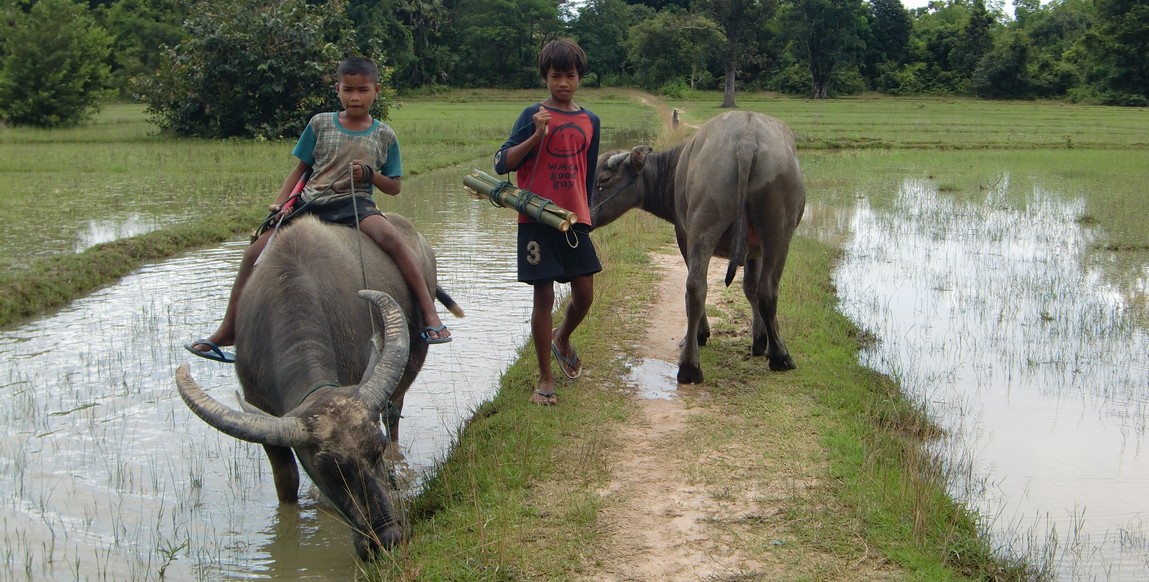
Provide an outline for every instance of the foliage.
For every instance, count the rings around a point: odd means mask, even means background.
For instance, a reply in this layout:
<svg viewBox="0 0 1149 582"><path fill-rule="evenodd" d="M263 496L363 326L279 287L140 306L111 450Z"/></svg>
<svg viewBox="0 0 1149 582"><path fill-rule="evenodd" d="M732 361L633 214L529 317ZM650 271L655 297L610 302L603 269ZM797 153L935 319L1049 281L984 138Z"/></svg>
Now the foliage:
<svg viewBox="0 0 1149 582"><path fill-rule="evenodd" d="M893 72L906 61L912 28L912 19L900 0L870 0L869 5L870 10L865 47L865 56L861 67L873 87L877 88L877 79L885 73Z"/></svg>
<svg viewBox="0 0 1149 582"><path fill-rule="evenodd" d="M791 50L794 57L803 60L809 68L812 79L812 93L815 98L827 98L830 93L830 85L836 68L844 65L857 64L860 60L864 46L863 37L868 25L863 17L865 10L860 0L786 0L779 15L787 31L786 36L792 41Z"/></svg>
<svg viewBox="0 0 1149 582"><path fill-rule="evenodd" d="M459 0L451 10L451 22L446 34L455 48L458 65L453 71L451 82L457 86L472 87L491 87L530 88L539 86L541 81L537 66L537 55L544 43L564 33L560 22L557 3L548 0Z"/></svg>
<svg viewBox="0 0 1149 582"><path fill-rule="evenodd" d="M110 71L108 61L112 39L102 27L98 26L86 6L66 0L40 0L27 11L7 11L8 22L3 23L3 58L0 62L0 117L10 124L43 127L57 127L74 125L87 119L97 111L99 102L106 95Z"/></svg>
<svg viewBox="0 0 1149 582"><path fill-rule="evenodd" d="M723 45L725 41L723 33L714 21L702 15L664 11L630 29L627 44L628 61L635 67L637 80L642 87L656 89L677 80L684 80L693 89L698 80L706 77L706 66L709 59L715 55L715 47Z"/></svg>
<svg viewBox="0 0 1149 582"><path fill-rule="evenodd" d="M97 8L96 15L103 27L107 29L114 39L112 47L112 84L123 97L130 97L131 79L150 75L159 69L163 50L176 45L183 39L182 24L186 17L186 4L179 0L120 0L109 4L102 4Z"/></svg>
<svg viewBox="0 0 1149 582"><path fill-rule="evenodd" d="M723 68L723 80L724 92L722 107L727 108L735 107L734 91L736 77L740 63L760 52L757 45L757 30L761 28L762 24L774 16L777 6L777 0L696 0L695 7L711 18L720 26L725 38L725 42L720 50L720 58Z"/></svg>
<svg viewBox="0 0 1149 582"><path fill-rule="evenodd" d="M626 51L626 40L630 27L650 17L654 12L643 6L632 6L621 0L589 0L582 8L571 26L571 31L577 41L587 54L590 71L596 74L594 84L599 85L605 79L614 79L620 81L630 76Z"/></svg>
<svg viewBox="0 0 1149 582"><path fill-rule="evenodd" d="M1097 25L1082 35L1067 56L1083 74L1083 84L1089 86L1078 89L1077 95L1089 94L1097 95L1101 103L1120 104L1142 104L1149 98L1149 18L1149 4L1143 0L1098 0L1096 4L1097 10Z"/></svg>
<svg viewBox="0 0 1149 582"><path fill-rule="evenodd" d="M1029 48L1026 40L1018 35L1010 35L1008 39L992 49L981 59L973 75L972 82L974 91L979 97L999 99L1022 99L1031 97L1033 93L1033 84L1030 78L1028 65L1029 55Z"/></svg>
<svg viewBox="0 0 1149 582"><path fill-rule="evenodd" d="M1149 6L1146 0L1014 0L1014 19L1003 13L1001 0L933 0L925 7L907 10L899 0L430 0L245 0L229 8L223 0L92 0L97 23L112 36L111 83L127 99L142 93L163 124L183 135L289 135L324 96L301 105L301 95L330 83L325 70L345 52L379 56L397 91L424 91L434 86L537 88L536 56L544 42L560 36L574 37L589 55L587 86L636 85L650 90L673 89L680 81L693 91L723 84L723 104L734 107L734 88L769 88L821 98L856 92L854 71L865 79L865 88L901 95L962 94L1016 98L1068 98L1108 104L1134 104L1149 100ZM248 120L243 111L257 109L236 99L244 74L256 82L265 111ZM186 89L224 70L228 81L205 88L223 93L226 110L200 103L208 93ZM6 26L28 13L38 0L0 0L0 13L7 12ZM83 25L68 32L72 36L98 31ZM808 74L809 86L799 91L795 82ZM175 88L165 89L159 79L175 81ZM288 38L292 46L271 52ZM9 49L0 44L0 62ZM322 74L310 69L319 62Z"/></svg>
<svg viewBox="0 0 1149 582"><path fill-rule="evenodd" d="M357 53L343 5L337 0L316 7L302 0L269 1L265 0L204 0L198 4L187 24L188 38L167 52L157 74L141 83L140 89L159 125L180 135L202 137L253 137L275 138L299 135L312 115L324 109L338 109L334 70L344 55ZM383 97L377 102L376 116L385 119L390 100ZM380 70L380 83L388 87L388 71Z"/></svg>

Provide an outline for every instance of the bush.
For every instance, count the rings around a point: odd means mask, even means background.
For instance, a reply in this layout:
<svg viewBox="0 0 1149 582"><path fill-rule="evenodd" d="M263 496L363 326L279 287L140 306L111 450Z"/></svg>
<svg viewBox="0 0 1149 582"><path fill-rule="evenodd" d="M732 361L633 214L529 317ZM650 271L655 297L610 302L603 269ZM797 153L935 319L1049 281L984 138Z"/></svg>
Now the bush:
<svg viewBox="0 0 1149 582"><path fill-rule="evenodd" d="M110 72L109 58L111 39L104 29L97 25L85 5L66 0L41 0L26 13L13 10L10 27L5 29L0 67L0 116L10 124L52 128L75 125L91 117L98 109L99 100L110 94L108 87Z"/></svg>
<svg viewBox="0 0 1149 582"><path fill-rule="evenodd" d="M770 78L767 84L768 89L782 93L794 95L813 95L813 79L808 67L804 63L796 62L786 67Z"/></svg>
<svg viewBox="0 0 1149 582"><path fill-rule="evenodd" d="M338 110L339 104L334 87L336 66L345 55L358 54L354 39L354 27L346 16L345 4L336 0L315 7L304 0L206 0L197 5L187 23L187 40L168 50L156 75L142 81L138 89L158 125L179 135L202 137L260 137L269 139L298 136L312 115L323 110ZM389 87L389 71L380 68L380 82L386 88L372 114L385 120L394 93ZM380 55L368 55L381 64Z"/></svg>

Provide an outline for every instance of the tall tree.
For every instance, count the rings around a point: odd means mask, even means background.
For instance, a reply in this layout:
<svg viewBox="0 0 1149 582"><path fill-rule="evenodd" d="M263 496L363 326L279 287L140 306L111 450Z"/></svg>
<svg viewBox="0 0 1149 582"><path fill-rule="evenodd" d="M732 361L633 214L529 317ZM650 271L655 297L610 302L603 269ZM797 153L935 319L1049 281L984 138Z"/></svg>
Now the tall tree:
<svg viewBox="0 0 1149 582"><path fill-rule="evenodd" d="M95 15L101 24L113 37L112 55L113 59L112 67L113 83L123 96L129 93L132 78L153 74L159 66L162 48L177 45L183 38L182 24L186 17L186 4L179 0L119 0L109 5L100 7Z"/></svg>
<svg viewBox="0 0 1149 582"><path fill-rule="evenodd" d="M653 15L653 10L641 5L629 5L623 0L588 0L582 7L571 26L571 31L587 55L590 70L594 75L594 84L601 84L605 77L620 82L627 77L627 59L625 44L630 27Z"/></svg>
<svg viewBox="0 0 1149 582"><path fill-rule="evenodd" d="M1097 0L1096 4L1100 22L1099 35L1109 39L1102 58L1109 66L1109 73L1104 81L1105 88L1116 94L1126 94L1149 98L1149 0Z"/></svg>
<svg viewBox="0 0 1149 582"><path fill-rule="evenodd" d="M404 67L396 63L394 78L398 87L410 87L445 81L447 69L451 58L442 41L442 28L449 17L447 9L441 0L399 0L396 15L411 33L411 45L414 59Z"/></svg>
<svg viewBox="0 0 1149 582"><path fill-rule="evenodd" d="M950 61L962 79L964 84L968 84L979 61L993 48L993 29L995 21L986 8L984 0L973 0L968 19L960 38L955 48L955 53L950 55Z"/></svg>
<svg viewBox="0 0 1149 582"><path fill-rule="evenodd" d="M722 45L723 36L717 24L704 16L667 10L658 13L653 17L630 28L627 44L628 59L634 66L640 84L649 89L657 89L677 81L684 81L693 86L693 81L704 72L713 47Z"/></svg>
<svg viewBox="0 0 1149 582"><path fill-rule="evenodd" d="M735 108L735 86L739 63L747 56L758 52L757 42L758 30L764 22L773 17L777 7L776 0L697 0L695 7L712 18L721 28L725 36L725 41L721 53L724 75L724 89L721 108Z"/></svg>
<svg viewBox="0 0 1149 582"><path fill-rule="evenodd" d="M538 51L545 42L558 36L565 28L560 18L559 5L553 0L460 0L450 8L450 21L448 34L458 60L453 78L454 84L466 86L505 86L523 88L537 87L539 82L536 62Z"/></svg>
<svg viewBox="0 0 1149 582"><path fill-rule="evenodd" d="M783 27L788 37L795 42L794 47L802 50L812 77L813 98L828 98L832 76L838 66L859 62L864 48L862 38L863 30L866 25L864 8L860 0L788 0L780 16L783 20Z"/></svg>
<svg viewBox="0 0 1149 582"><path fill-rule="evenodd" d="M87 6L67 0L39 0L28 12L16 11L10 13L8 22L4 23L0 67L0 117L11 124L44 127L59 127L73 125L89 118L98 108L99 101L107 92L110 71L109 58L112 39L103 28L97 25Z"/></svg>
<svg viewBox="0 0 1149 582"><path fill-rule="evenodd" d="M870 19L869 26L874 45L873 49L882 62L903 63L907 55L907 50L912 29L912 21L908 12L900 0L870 0Z"/></svg>

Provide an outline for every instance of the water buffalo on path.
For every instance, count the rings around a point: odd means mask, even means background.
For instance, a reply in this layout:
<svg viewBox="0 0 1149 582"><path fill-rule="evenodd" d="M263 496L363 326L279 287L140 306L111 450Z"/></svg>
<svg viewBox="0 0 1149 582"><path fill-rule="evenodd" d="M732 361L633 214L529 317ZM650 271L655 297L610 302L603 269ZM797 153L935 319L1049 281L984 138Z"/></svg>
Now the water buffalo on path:
<svg viewBox="0 0 1149 582"><path fill-rule="evenodd" d="M686 295L687 328L681 347L677 377L679 383L699 383L703 381L698 348L711 336L705 310L708 268L711 256L730 258L725 284L731 284L738 266L745 264L743 290L753 310L753 355L767 354L771 370L790 370L796 367L778 331L776 316L780 282L791 238L804 213L805 189L792 133L783 122L755 112L728 112L711 119L683 144L656 153L648 146L639 146L628 152L607 152L597 160L596 185L590 202L593 227L604 226L636 206L674 224L677 243L688 268Z"/></svg>
<svg viewBox="0 0 1149 582"><path fill-rule="evenodd" d="M417 304L394 263L368 236L351 227L327 224L306 216L283 228L248 281L238 304L236 373L243 388L240 411L225 406L204 392L193 380L186 362L177 368L177 387L186 404L207 423L232 437L262 444L271 464L279 501L289 504L298 500L299 478L296 457L318 489L353 529L357 554L365 560L379 548L390 548L402 540L402 522L389 496L389 478L383 463L385 448L396 439L404 394L422 367L428 347L418 334L425 327ZM458 316L462 312L436 284L436 261L431 247L405 217L387 215L420 259L429 289ZM382 432L380 416L387 414L388 432Z"/></svg>

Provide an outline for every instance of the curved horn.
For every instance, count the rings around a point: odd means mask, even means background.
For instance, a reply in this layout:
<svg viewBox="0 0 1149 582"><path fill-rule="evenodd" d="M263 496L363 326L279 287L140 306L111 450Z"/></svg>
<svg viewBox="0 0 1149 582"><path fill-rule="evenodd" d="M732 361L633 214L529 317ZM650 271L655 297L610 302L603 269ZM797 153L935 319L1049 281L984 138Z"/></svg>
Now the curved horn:
<svg viewBox="0 0 1149 582"><path fill-rule="evenodd" d="M614 170L618 168L621 164L630 154L630 152L623 152L614 155L608 158L605 168L609 170Z"/></svg>
<svg viewBox="0 0 1149 582"><path fill-rule="evenodd" d="M188 363L183 363L177 368L176 375L177 386L181 396L190 409L205 422L224 433L238 439L261 444L288 447L295 447L303 444L308 440L306 431L299 420L294 418L282 418L269 415L237 411L219 402L206 393L192 378Z"/></svg>
<svg viewBox="0 0 1149 582"><path fill-rule="evenodd" d="M406 319L401 309L391 296L383 292L375 290L360 290L357 295L372 302L379 308L383 318L385 338L377 332L372 339L376 353L372 358L373 367L368 370L359 389L361 397L369 409L377 412L382 410L395 391L406 367L410 346L410 337L406 330Z"/></svg>

